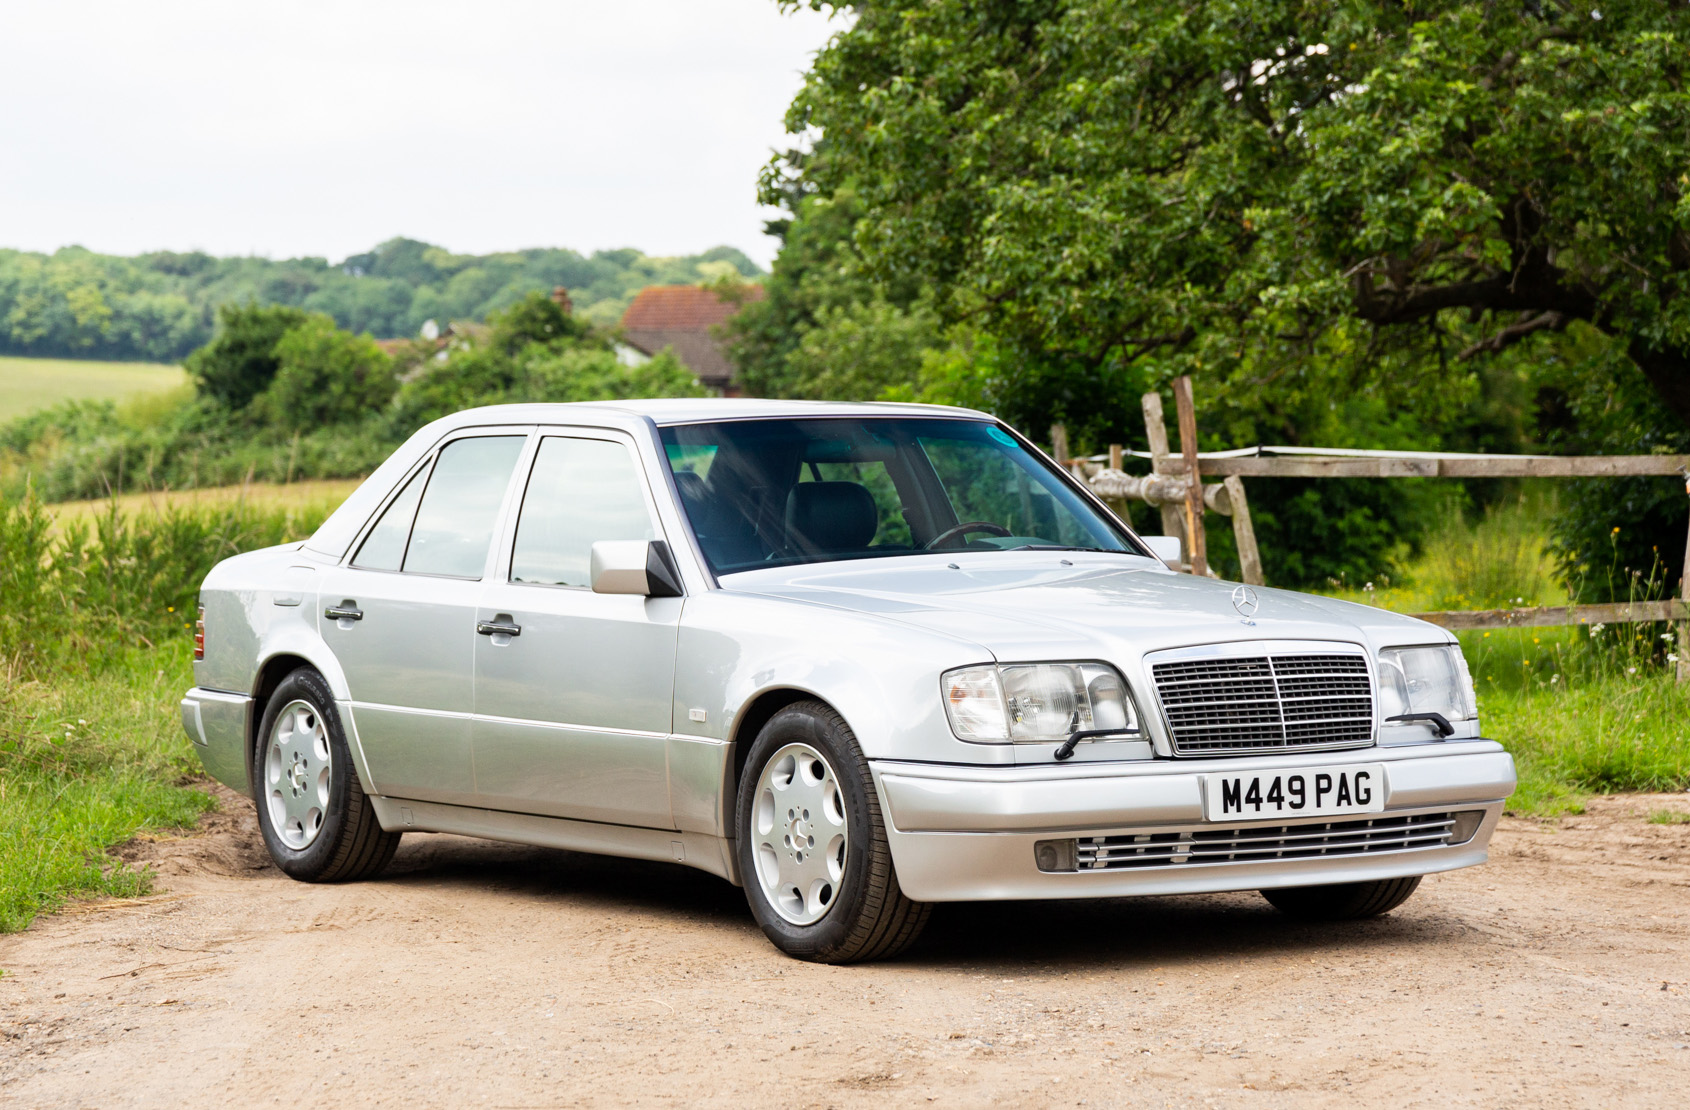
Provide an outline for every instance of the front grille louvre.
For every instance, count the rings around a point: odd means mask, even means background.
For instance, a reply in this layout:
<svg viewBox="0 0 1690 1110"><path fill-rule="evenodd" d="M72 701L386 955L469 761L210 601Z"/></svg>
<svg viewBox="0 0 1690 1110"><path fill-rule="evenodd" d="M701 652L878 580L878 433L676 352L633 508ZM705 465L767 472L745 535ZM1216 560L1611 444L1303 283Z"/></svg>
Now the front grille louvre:
<svg viewBox="0 0 1690 1110"><path fill-rule="evenodd" d="M1314 750L1364 746L1372 742L1374 706L1366 657L1352 654L1281 654L1246 657L1172 661L1152 664L1152 673L1169 726L1176 755L1199 755L1294 750Z"/></svg>
<svg viewBox="0 0 1690 1110"><path fill-rule="evenodd" d="M1277 826L1205 829L1176 832L1085 838L1077 841L1077 870L1119 870L1224 863L1246 863L1285 859L1358 855L1439 847L1449 844L1456 815L1451 812Z"/></svg>

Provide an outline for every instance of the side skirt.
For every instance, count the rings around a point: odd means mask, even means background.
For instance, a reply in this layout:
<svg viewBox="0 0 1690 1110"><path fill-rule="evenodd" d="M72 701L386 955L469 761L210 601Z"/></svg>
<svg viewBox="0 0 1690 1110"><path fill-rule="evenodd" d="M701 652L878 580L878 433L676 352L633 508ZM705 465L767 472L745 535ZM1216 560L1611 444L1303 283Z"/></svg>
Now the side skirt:
<svg viewBox="0 0 1690 1110"><path fill-rule="evenodd" d="M388 797L370 797L383 830L396 832L429 831L635 859L682 863L741 885L734 868L731 841L707 834L616 825Z"/></svg>

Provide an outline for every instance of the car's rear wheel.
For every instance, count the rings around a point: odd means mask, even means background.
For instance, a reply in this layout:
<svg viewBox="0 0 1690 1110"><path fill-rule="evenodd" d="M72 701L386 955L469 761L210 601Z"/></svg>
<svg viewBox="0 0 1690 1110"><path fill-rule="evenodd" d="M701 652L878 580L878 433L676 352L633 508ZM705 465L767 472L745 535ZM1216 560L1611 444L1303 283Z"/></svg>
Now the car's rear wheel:
<svg viewBox="0 0 1690 1110"><path fill-rule="evenodd" d="M1420 875L1399 878L1362 882L1262 890L1262 895L1280 911L1297 918L1328 921L1351 920L1382 915L1398 907L1411 896L1421 883Z"/></svg>
<svg viewBox="0 0 1690 1110"><path fill-rule="evenodd" d="M269 700L260 727L253 777L260 830L271 857L282 871L297 880L313 882L351 881L379 874L393 856L402 834L383 831L357 775L327 680L312 668L299 668L283 679Z"/></svg>
<svg viewBox="0 0 1690 1110"><path fill-rule="evenodd" d="M771 941L790 956L819 962L844 963L893 957L913 943L926 923L931 907L908 899L899 888L869 768L848 725L829 705L806 700L780 710L757 735L744 765L736 808L738 864L752 912Z"/></svg>

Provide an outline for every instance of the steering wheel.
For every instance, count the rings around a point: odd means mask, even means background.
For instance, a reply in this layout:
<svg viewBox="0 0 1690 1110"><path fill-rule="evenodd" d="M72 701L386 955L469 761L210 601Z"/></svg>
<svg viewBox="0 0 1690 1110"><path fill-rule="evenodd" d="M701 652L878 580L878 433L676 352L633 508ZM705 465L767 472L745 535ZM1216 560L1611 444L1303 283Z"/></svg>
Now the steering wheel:
<svg viewBox="0 0 1690 1110"><path fill-rule="evenodd" d="M923 550L933 550L952 539L973 532L985 532L1004 537L1014 535L1010 530L990 521L972 521L959 524L944 531L926 544Z"/></svg>

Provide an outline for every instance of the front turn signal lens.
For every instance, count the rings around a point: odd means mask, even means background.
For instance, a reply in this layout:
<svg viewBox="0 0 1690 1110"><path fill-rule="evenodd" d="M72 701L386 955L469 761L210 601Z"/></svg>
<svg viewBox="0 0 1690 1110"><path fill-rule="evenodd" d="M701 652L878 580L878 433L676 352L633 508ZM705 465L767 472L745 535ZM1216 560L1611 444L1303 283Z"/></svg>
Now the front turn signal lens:
<svg viewBox="0 0 1690 1110"><path fill-rule="evenodd" d="M977 666L947 672L942 679L947 712L953 732L960 739L978 741L1005 741L1009 738L1002 686L995 666Z"/></svg>

